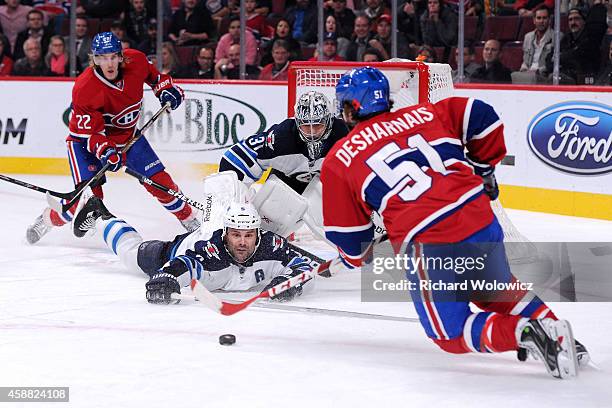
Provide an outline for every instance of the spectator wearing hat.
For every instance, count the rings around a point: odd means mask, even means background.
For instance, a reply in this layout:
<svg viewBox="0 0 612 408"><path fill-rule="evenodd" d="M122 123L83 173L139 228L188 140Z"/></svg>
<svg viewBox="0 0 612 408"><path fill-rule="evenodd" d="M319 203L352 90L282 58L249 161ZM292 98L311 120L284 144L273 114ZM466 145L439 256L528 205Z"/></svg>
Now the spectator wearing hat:
<svg viewBox="0 0 612 408"><path fill-rule="evenodd" d="M376 26L376 34L369 42L370 47L377 49L383 57L383 61L392 57L391 52L391 15L383 14L378 19ZM412 56L408 45L403 36L397 36L397 57L402 58L412 58Z"/></svg>
<svg viewBox="0 0 612 408"><path fill-rule="evenodd" d="M370 30L374 33L376 32L376 28L379 17L384 14L391 15L391 10L385 5L383 0L366 0L366 6L363 10L363 13L369 18L371 23Z"/></svg>
<svg viewBox="0 0 612 408"><path fill-rule="evenodd" d="M156 46L157 36L157 21L154 17L148 20L147 27L147 36L143 41L138 44L136 48L142 52L146 55L156 54L157 50Z"/></svg>
<svg viewBox="0 0 612 408"><path fill-rule="evenodd" d="M337 54L337 37L335 33L331 32L327 32L324 37L323 46L323 51L321 61L345 61L342 57ZM318 52L315 52L315 55L308 61L319 61Z"/></svg>
<svg viewBox="0 0 612 408"><path fill-rule="evenodd" d="M458 21L457 15L446 6L442 0L428 0L428 6L427 11L420 17L420 23L423 43L432 47L441 46L449 48L456 45L457 41Z"/></svg>
<svg viewBox="0 0 612 408"><path fill-rule="evenodd" d="M183 0L183 6L172 15L168 37L177 45L198 45L207 42L214 35L214 24L210 13L207 8L199 4L199 0Z"/></svg>
<svg viewBox="0 0 612 408"><path fill-rule="evenodd" d="M259 80L267 80L286 81L288 78L289 54L289 46L287 42L283 40L277 40L272 47L272 52L273 62L265 66L262 70L259 76Z"/></svg>
<svg viewBox="0 0 612 408"><path fill-rule="evenodd" d="M561 82L567 84L592 84L600 66L600 45L607 28L606 19L607 10L600 0L595 0L586 18L581 9L575 8L569 9L568 18L569 32L564 35L560 43L560 58L559 56ZM547 63L547 71L552 73L553 63L553 53L550 53Z"/></svg>

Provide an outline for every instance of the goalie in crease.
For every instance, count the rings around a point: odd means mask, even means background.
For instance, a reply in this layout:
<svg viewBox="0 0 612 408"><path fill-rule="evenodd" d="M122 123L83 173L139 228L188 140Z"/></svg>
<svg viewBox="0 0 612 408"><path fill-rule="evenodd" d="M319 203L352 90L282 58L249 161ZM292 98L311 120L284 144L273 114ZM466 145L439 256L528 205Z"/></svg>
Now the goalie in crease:
<svg viewBox="0 0 612 408"><path fill-rule="evenodd" d="M146 298L151 303L178 303L171 298L173 293L181 294L181 287L188 286L193 278L197 279L209 290L244 291L256 289L266 290L283 282L294 276L318 266L323 260L289 243L283 238L271 232L260 230L261 219L255 208L250 204L231 202L222 216L224 227L208 229L211 218L203 221L203 227L195 231L177 236L171 241L150 240L144 241L138 232L126 222L112 215L100 199L86 190L74 217L73 232L78 237L83 237L98 225L102 231L104 241L128 269L142 272L151 277L146 284ZM274 300L288 301L302 293L302 284L277 295Z"/></svg>
<svg viewBox="0 0 612 408"><path fill-rule="evenodd" d="M263 228L287 237L306 222L313 232L323 240L320 184L318 177L323 161L335 142L347 135L348 130L343 120L333 116L328 98L320 92L310 91L301 95L295 106L295 116L273 125L268 129L247 137L229 148L224 154L220 162L220 171L234 171L239 179L248 185L258 180L267 169L272 169L270 175L255 197L253 202L263 219Z"/></svg>

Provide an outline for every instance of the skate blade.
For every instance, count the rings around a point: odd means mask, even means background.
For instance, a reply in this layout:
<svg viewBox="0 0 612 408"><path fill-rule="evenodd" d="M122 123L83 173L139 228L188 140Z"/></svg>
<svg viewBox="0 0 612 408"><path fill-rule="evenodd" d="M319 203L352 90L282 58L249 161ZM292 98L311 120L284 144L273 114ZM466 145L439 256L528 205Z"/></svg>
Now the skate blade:
<svg viewBox="0 0 612 408"><path fill-rule="evenodd" d="M558 338L563 338L560 345L562 350L558 355L557 358L559 370L559 378L563 379L578 376L578 363L575 345L575 341L570 323L565 320L559 320L554 323L555 336Z"/></svg>

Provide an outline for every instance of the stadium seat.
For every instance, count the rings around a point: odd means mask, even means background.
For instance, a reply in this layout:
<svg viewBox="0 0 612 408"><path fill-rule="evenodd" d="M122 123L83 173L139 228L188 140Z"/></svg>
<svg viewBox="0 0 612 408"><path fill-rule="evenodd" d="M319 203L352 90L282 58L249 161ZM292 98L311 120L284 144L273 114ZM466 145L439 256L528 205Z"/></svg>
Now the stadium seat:
<svg viewBox="0 0 612 408"><path fill-rule="evenodd" d="M526 34L534 30L535 26L533 21L533 17L521 17L520 20L520 27L519 32L517 38L518 41L523 41Z"/></svg>
<svg viewBox="0 0 612 408"><path fill-rule="evenodd" d="M303 60L307 60L314 56L315 50L316 52L316 47L312 47L302 46L301 48L303 59Z"/></svg>
<svg viewBox="0 0 612 408"><path fill-rule="evenodd" d="M448 62L445 60L445 47L434 47L434 50L436 54L436 62L440 63L444 63Z"/></svg>
<svg viewBox="0 0 612 408"><path fill-rule="evenodd" d="M480 37L478 27L478 17L474 16L465 17L464 35L466 42L471 42L478 41Z"/></svg>
<svg viewBox="0 0 612 408"><path fill-rule="evenodd" d="M199 46L176 46L176 52L179 60L179 64L183 66L187 66L191 65L194 61L195 54Z"/></svg>
<svg viewBox="0 0 612 408"><path fill-rule="evenodd" d="M114 18L103 18L105 19L100 19L99 22L98 32L105 32L110 31L110 28L112 24L115 20Z"/></svg>
<svg viewBox="0 0 612 408"><path fill-rule="evenodd" d="M482 56L484 47L483 45L478 45L480 46L475 46L475 62L479 64L483 64L483 60Z"/></svg>
<svg viewBox="0 0 612 408"><path fill-rule="evenodd" d="M503 45L501 58L501 62L512 71L516 71L520 69L522 62L523 57L522 42L517 41L515 42L510 42Z"/></svg>
<svg viewBox="0 0 612 408"><path fill-rule="evenodd" d="M518 34L520 21L518 16L490 16L485 21L482 40L496 39L501 42L510 41L515 41Z"/></svg>
<svg viewBox="0 0 612 408"><path fill-rule="evenodd" d="M284 15L285 11L285 1L283 0L272 0L272 4L271 13L281 16Z"/></svg>

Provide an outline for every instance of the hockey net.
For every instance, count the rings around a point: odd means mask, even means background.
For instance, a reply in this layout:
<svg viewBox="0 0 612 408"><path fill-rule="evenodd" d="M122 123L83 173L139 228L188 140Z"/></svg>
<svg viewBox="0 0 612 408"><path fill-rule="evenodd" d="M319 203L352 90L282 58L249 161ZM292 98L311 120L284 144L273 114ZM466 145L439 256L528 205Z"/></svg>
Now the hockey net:
<svg viewBox="0 0 612 408"><path fill-rule="evenodd" d="M454 92L450 65L446 64L427 63L396 58L388 61L375 63L341 62L327 62L315 61L291 63L288 75L288 110L289 117L293 116L295 103L303 93L313 90L320 92L327 96L332 105L332 112L339 113L335 96L335 86L342 75L353 68L364 66L374 66L383 72L389 80L390 88L390 96L393 102L393 110L420 103L429 102L434 103L448 97L452 96ZM507 254L511 263L520 263L529 262L537 256L537 251L534 245L521 234L513 224L500 203L497 199L491 205L504 231L504 241L514 243L507 246ZM315 238L305 227L296 233L296 241L311 241Z"/></svg>

